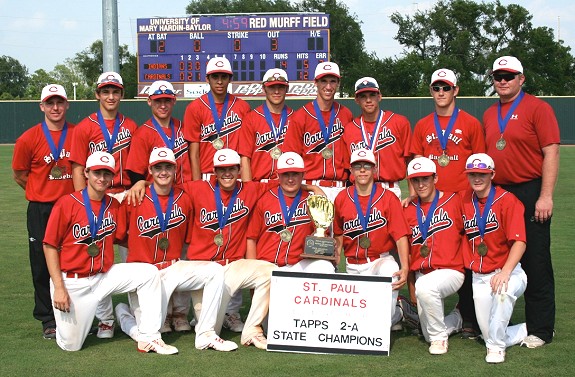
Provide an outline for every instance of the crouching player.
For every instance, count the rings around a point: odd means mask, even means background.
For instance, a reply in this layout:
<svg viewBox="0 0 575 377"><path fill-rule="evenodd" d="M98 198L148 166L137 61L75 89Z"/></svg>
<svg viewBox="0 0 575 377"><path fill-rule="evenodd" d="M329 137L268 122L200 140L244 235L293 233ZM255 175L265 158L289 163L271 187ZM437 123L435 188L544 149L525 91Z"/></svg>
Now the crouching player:
<svg viewBox="0 0 575 377"><path fill-rule="evenodd" d="M513 194L493 185L492 180L495 174L494 161L486 153L472 154L466 161L466 171L471 189L463 192L464 224L470 247L464 253L465 267L473 271L472 287L477 318L487 350L485 361L489 363L504 363L506 348L519 343L528 335L525 323L512 326L508 326L516 301L526 289L527 277L519 262L523 256L526 246L526 236L524 220L524 206Z"/></svg>

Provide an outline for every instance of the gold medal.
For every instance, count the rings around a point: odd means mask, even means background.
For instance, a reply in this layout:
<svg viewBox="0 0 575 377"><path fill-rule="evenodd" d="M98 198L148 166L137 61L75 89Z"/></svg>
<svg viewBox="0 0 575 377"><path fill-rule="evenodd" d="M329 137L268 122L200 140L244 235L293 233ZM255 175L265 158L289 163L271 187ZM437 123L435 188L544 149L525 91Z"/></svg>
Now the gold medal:
<svg viewBox="0 0 575 377"><path fill-rule="evenodd" d="M223 148L224 146L224 141L219 137L216 138L216 139L212 141L212 146L213 144L214 149L219 150Z"/></svg>
<svg viewBox="0 0 575 377"><path fill-rule="evenodd" d="M333 156L333 150L327 147L323 149L321 153L323 158L327 160L327 159L331 159Z"/></svg>
<svg viewBox="0 0 575 377"><path fill-rule="evenodd" d="M420 251L420 255L425 258L426 257L429 255L430 251L429 247L425 244L421 246Z"/></svg>
<svg viewBox="0 0 575 377"><path fill-rule="evenodd" d="M282 152L280 148L279 147L275 147L271 149L269 153L270 153L271 158L275 160L279 159L279 158L282 154Z"/></svg>
<svg viewBox="0 0 575 377"><path fill-rule="evenodd" d="M440 157L439 155L438 161L437 159L439 165L442 167L446 167L449 163L450 161L448 157L444 152Z"/></svg>
<svg viewBox="0 0 575 377"><path fill-rule="evenodd" d="M371 240L366 236L361 236L359 240L359 246L362 248L369 248L371 245Z"/></svg>
<svg viewBox="0 0 575 377"><path fill-rule="evenodd" d="M100 249L96 244L95 242L89 245L87 249L87 252L90 257L94 257L98 255L100 253Z"/></svg>
<svg viewBox="0 0 575 377"><path fill-rule="evenodd" d="M496 143L496 148L501 151L502 150L506 147L506 140L505 140L502 135L499 140Z"/></svg>
<svg viewBox="0 0 575 377"><path fill-rule="evenodd" d="M293 237L292 234L289 230L285 229L279 233L280 237L283 242L289 242L291 241Z"/></svg>
<svg viewBox="0 0 575 377"><path fill-rule="evenodd" d="M56 166L54 166L51 170L50 175L51 173L52 177L58 179L62 177L62 170L60 167Z"/></svg>
<svg viewBox="0 0 575 377"><path fill-rule="evenodd" d="M159 239L158 243L158 247L164 251L168 249L169 245L169 239L165 237L164 237L160 239Z"/></svg>
<svg viewBox="0 0 575 377"><path fill-rule="evenodd" d="M478 246L477 248L477 252L480 256L484 256L487 254L488 250L488 248L486 244L482 241Z"/></svg>
<svg viewBox="0 0 575 377"><path fill-rule="evenodd" d="M220 246L222 246L224 243L224 238L222 234L218 234L214 237L214 241L215 245Z"/></svg>

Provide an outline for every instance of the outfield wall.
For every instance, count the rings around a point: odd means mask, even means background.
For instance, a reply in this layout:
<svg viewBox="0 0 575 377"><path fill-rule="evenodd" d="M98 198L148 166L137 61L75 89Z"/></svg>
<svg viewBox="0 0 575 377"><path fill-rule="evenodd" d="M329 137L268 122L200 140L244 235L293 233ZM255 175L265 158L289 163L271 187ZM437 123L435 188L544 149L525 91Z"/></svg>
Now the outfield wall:
<svg viewBox="0 0 575 377"><path fill-rule="evenodd" d="M43 119L37 101L0 101L0 111L2 122L0 129L0 143L13 143L27 129ZM561 144L575 144L575 97L541 97L554 108L561 130ZM433 103L431 98L383 98L381 105L382 109L393 111L408 117L413 127L418 120L433 111ZM483 112L497 100L495 98L475 97L461 97L457 99L457 106L481 120ZM149 118L151 114L150 110L145 100L123 100L120 111L140 124ZM88 114L94 112L99 108L96 100L91 101L71 101L67 119L73 123L77 123ZM182 119L185 108L189 100L177 100L173 116ZM353 99L340 99L341 103L349 107L356 116L360 113L360 109ZM288 99L288 106L297 109L310 100L299 100ZM253 109L262 103L261 99L255 100L247 100Z"/></svg>

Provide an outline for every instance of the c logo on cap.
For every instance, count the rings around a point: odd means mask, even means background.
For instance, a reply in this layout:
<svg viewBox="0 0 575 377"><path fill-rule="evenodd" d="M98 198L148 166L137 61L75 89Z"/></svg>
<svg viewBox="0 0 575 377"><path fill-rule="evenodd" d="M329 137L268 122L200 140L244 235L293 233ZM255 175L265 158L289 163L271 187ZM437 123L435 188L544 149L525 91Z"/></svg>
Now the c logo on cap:
<svg viewBox="0 0 575 377"><path fill-rule="evenodd" d="M324 70L328 70L328 71L332 69L331 65L327 64L326 64L323 66Z"/></svg>
<svg viewBox="0 0 575 377"><path fill-rule="evenodd" d="M413 166L413 170L418 170L422 168L422 165L419 163L415 163Z"/></svg>
<svg viewBox="0 0 575 377"><path fill-rule="evenodd" d="M164 90L168 89L166 85L161 85L159 88L159 90L166 91Z"/></svg>
<svg viewBox="0 0 575 377"><path fill-rule="evenodd" d="M50 92L57 92L58 90L59 89L55 86L51 86L49 89Z"/></svg>
<svg viewBox="0 0 575 377"><path fill-rule="evenodd" d="M221 68L222 67L224 66L224 62L221 60L217 61L215 63L216 66Z"/></svg>
<svg viewBox="0 0 575 377"><path fill-rule="evenodd" d="M365 151L360 151L356 154L358 154L358 156L362 157L366 157L366 155L367 155Z"/></svg>
<svg viewBox="0 0 575 377"><path fill-rule="evenodd" d="M286 164L289 165L294 165L295 163L295 162L293 158L289 158L286 160Z"/></svg>
<svg viewBox="0 0 575 377"><path fill-rule="evenodd" d="M507 65L507 63L508 63L506 59L500 59L497 64L503 66Z"/></svg>
<svg viewBox="0 0 575 377"><path fill-rule="evenodd" d="M226 156L224 155L220 155L219 157L218 155L218 160L219 162L223 162L226 161Z"/></svg>
<svg viewBox="0 0 575 377"><path fill-rule="evenodd" d="M108 80L114 80L115 78L115 76L113 75L109 75L105 78Z"/></svg>
<svg viewBox="0 0 575 377"><path fill-rule="evenodd" d="M448 74L444 71L440 71L439 73L438 71L438 76L440 77L444 77Z"/></svg>
<svg viewBox="0 0 575 377"><path fill-rule="evenodd" d="M164 158L162 157L167 157L167 152L163 150L162 150L158 152L158 156Z"/></svg>
<svg viewBox="0 0 575 377"><path fill-rule="evenodd" d="M109 157L105 155L104 155L100 157L100 161L107 164L108 162L109 164Z"/></svg>

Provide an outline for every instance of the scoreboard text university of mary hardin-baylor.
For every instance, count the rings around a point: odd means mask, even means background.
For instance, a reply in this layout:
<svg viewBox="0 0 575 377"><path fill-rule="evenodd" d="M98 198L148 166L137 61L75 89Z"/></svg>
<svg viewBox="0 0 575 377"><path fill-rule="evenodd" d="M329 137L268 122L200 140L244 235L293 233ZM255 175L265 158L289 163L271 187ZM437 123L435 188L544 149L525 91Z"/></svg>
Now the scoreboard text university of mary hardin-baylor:
<svg viewBox="0 0 575 377"><path fill-rule="evenodd" d="M243 97L264 96L260 83L265 72L272 68L281 68L287 72L290 84L287 96L315 96L316 90L313 80L315 67L321 62L328 61L330 44L329 15L322 13L257 14L194 16L167 18L137 19L138 53L138 91L140 96L146 96L150 84L157 80L166 80L173 84L178 97L197 97L209 90L205 76L205 67L209 59L215 56L224 56L230 60L234 74L230 92Z"/></svg>

